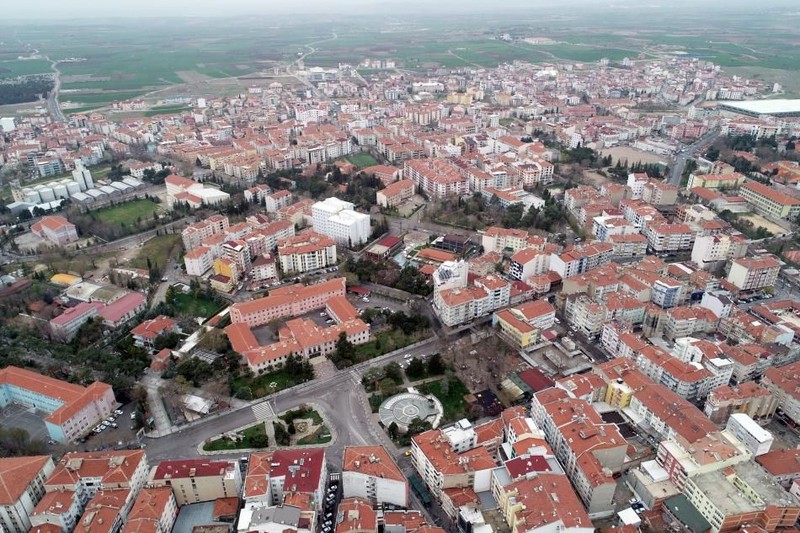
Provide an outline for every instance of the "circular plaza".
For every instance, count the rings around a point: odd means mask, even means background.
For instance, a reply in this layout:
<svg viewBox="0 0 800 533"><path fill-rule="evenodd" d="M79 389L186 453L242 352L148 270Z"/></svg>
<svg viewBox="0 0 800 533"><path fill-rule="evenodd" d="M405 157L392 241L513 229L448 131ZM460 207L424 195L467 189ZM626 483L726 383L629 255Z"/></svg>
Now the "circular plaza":
<svg viewBox="0 0 800 533"><path fill-rule="evenodd" d="M416 419L427 421L435 428L439 425L444 411L440 401L432 395L427 396L411 392L407 392L392 396L382 403L378 413L382 424L387 428L394 422L402 431L406 431L411 423Z"/></svg>

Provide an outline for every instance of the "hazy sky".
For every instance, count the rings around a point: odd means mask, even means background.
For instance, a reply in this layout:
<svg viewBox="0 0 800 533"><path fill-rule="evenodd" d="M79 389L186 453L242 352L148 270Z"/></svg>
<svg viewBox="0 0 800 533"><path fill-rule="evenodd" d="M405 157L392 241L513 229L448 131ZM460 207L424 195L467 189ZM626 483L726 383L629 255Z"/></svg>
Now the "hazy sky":
<svg viewBox="0 0 800 533"><path fill-rule="evenodd" d="M0 18L22 18L31 19L54 18L98 18L144 16L235 16L247 14L271 14L357 12L373 12L387 11L404 12L418 16L430 12L450 11L456 13L467 14L471 11L515 10L535 12L537 8L559 6L563 8L575 6L579 4L602 10L631 8L674 11L679 5L695 11L711 9L735 9L748 8L756 10L787 8L797 10L795 0L763 0L757 3L750 0L627 0L502 0L435 0L431 1L409 0L225 0L3 0L0 9Z"/></svg>

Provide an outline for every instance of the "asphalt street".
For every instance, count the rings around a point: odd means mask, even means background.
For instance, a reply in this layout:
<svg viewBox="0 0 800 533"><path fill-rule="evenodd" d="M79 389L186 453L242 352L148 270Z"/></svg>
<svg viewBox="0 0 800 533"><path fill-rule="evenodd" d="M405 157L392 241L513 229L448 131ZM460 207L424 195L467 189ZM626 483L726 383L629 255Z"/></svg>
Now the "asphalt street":
<svg viewBox="0 0 800 533"><path fill-rule="evenodd" d="M689 159L694 157L698 152L705 151L716 139L721 134L717 129L711 131L683 149L676 157L672 167L669 182L671 184L679 186L681 182L682 175L684 171L686 163Z"/></svg>
<svg viewBox="0 0 800 533"><path fill-rule="evenodd" d="M402 350L368 361L350 369L340 371L330 377L314 380L306 384L282 391L254 403L268 402L274 412L278 413L310 403L315 404L334 431L336 439L327 449L328 461L335 467L340 467L344 447L350 445L387 444L386 438L366 407L366 398L360 383L362 373L372 368L394 362L402 362L406 354L419 357L438 352L444 344L435 337L422 344L412 348ZM213 416L168 435L156 438L145 437L142 442L146 444L148 459L153 463L176 457L186 458L198 456L197 445L209 438L257 422L253 407L245 407ZM232 453L220 457L238 457L243 453Z"/></svg>

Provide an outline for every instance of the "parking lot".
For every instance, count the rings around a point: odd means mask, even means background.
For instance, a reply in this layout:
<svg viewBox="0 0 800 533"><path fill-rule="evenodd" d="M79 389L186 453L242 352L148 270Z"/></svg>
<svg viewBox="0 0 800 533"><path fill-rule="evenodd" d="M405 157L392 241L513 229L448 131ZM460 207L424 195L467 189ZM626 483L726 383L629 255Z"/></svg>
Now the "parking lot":
<svg viewBox="0 0 800 533"><path fill-rule="evenodd" d="M323 505L324 507L323 512L319 520L319 530L323 533L330 533L336 528L336 514L338 503L341 498L341 489L339 480L331 480L327 488Z"/></svg>
<svg viewBox="0 0 800 533"><path fill-rule="evenodd" d="M10 404L0 409L0 425L4 428L19 428L27 431L31 440L39 440L46 443L49 439L49 435L43 420L49 413L40 411L17 404Z"/></svg>

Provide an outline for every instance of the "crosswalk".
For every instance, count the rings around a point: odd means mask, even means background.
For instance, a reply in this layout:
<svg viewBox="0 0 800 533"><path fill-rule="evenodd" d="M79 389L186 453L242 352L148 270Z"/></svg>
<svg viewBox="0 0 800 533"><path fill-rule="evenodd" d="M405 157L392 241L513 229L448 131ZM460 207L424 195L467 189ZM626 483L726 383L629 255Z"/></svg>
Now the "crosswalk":
<svg viewBox="0 0 800 533"><path fill-rule="evenodd" d="M266 420L275 417L275 413L270 403L266 401L263 401L259 403L252 406L252 410L257 420Z"/></svg>

